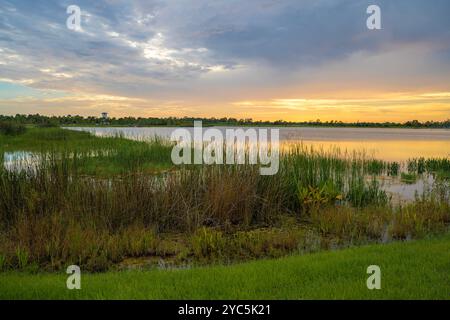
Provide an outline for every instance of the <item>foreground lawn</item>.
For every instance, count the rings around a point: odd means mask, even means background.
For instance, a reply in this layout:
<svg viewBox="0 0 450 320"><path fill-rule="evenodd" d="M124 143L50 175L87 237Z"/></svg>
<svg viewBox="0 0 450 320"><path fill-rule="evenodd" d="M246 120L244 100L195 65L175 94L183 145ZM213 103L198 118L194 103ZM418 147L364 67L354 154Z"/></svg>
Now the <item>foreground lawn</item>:
<svg viewBox="0 0 450 320"><path fill-rule="evenodd" d="M338 251L291 257L275 260L265 260L231 266L222 266L199 268L188 270L161 270L116 272L97 274L82 274L81 290L68 291L65 286L66 274L48 274L4 273L0 274L0 299L7 299L450 299L450 233L442 237L405 243L394 243L386 245L375 245ZM366 286L366 270L369 265L380 265L382 274L382 290L368 290Z"/></svg>

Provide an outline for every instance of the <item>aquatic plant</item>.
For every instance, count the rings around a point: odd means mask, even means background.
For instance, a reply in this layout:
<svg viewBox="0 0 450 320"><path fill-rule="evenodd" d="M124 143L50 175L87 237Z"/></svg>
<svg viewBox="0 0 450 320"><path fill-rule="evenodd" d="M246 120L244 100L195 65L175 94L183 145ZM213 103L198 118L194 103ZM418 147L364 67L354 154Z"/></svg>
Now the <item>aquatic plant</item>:
<svg viewBox="0 0 450 320"><path fill-rule="evenodd" d="M126 140L120 137L98 138L85 133L73 132L47 127L30 137L28 132L21 136L1 139L0 152L11 149L11 141L26 149L41 150L37 163L26 164L18 170L0 169L0 247L3 268L24 268L36 264L45 269L60 269L69 264L77 264L88 270L97 271L104 270L131 257L157 257L185 261L231 261L267 256L279 256L297 250L305 251L331 247L335 244L363 243L387 238L419 237L429 232L443 231L449 220L449 198L447 185L416 200L412 206L397 208L392 206L375 175L394 166L355 154L348 154L337 149L331 152L295 145L281 153L279 174L272 176L261 176L256 165L183 166L173 167L170 163L170 144L158 139L148 142ZM426 161L424 166L445 167L448 162Z"/></svg>

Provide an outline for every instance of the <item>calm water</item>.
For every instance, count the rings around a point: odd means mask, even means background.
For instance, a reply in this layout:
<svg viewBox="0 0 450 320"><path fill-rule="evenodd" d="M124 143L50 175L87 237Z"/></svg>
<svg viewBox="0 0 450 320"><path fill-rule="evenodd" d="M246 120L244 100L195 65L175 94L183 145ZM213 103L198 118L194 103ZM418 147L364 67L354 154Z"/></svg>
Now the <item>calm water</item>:
<svg viewBox="0 0 450 320"><path fill-rule="evenodd" d="M287 143L301 142L306 145L310 145L326 149L338 146L341 150L354 151L364 151L380 159L391 161L404 161L410 158L419 157L450 157L450 130L418 130L406 129L324 128L280 128L280 138L282 142ZM95 128L71 128L72 130L87 131L100 136L113 136L119 134L131 139L145 140L156 137L169 138L173 130L178 128L159 127L145 128ZM399 178L387 177L380 177L382 188L397 199L406 201L414 199L416 193L421 193L433 184L432 176L425 176L418 179L415 183L409 184L402 183ZM3 156L4 167L10 170L19 170L30 167L37 163L39 156L33 153L21 151L5 152ZM227 127L216 127L224 132ZM194 128L186 128L192 132Z"/></svg>
<svg viewBox="0 0 450 320"><path fill-rule="evenodd" d="M450 157L450 130L442 129L392 129L370 128L280 128L280 138L282 142L301 142L307 145L312 145L326 149L338 146L341 150L354 151L364 151L368 154L383 160L394 161L402 161L416 157ZM88 131L100 136L108 136L115 135L119 133L130 139L149 139L156 136L164 138L169 138L173 130L178 129L173 127L119 128L102 128L93 127L91 128L69 128L75 130ZM225 131L228 127L214 127L220 130ZM186 128L192 132L194 128Z"/></svg>
<svg viewBox="0 0 450 320"><path fill-rule="evenodd" d="M17 151L13 152L5 152L3 155L3 163L4 167L8 170L20 170L28 167L33 166L37 163L39 158L37 154L31 152L23 151Z"/></svg>

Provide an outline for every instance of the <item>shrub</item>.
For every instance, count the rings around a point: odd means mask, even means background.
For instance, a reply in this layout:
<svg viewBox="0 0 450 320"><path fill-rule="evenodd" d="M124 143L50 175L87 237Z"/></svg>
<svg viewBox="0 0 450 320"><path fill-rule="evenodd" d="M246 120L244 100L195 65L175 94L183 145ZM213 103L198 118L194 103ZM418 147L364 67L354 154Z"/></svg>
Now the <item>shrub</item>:
<svg viewBox="0 0 450 320"><path fill-rule="evenodd" d="M0 122L0 134L9 135L19 135L25 133L26 129L26 128L23 124L12 122Z"/></svg>
<svg viewBox="0 0 450 320"><path fill-rule="evenodd" d="M59 126L58 122L57 122L53 120L48 119L43 122L38 124L38 127L47 128L52 128L59 127Z"/></svg>
<svg viewBox="0 0 450 320"><path fill-rule="evenodd" d="M219 258L225 248L225 240L223 236L222 232L218 231L208 228L202 227L195 233L191 240L192 249L195 257L200 258L208 258L212 259Z"/></svg>

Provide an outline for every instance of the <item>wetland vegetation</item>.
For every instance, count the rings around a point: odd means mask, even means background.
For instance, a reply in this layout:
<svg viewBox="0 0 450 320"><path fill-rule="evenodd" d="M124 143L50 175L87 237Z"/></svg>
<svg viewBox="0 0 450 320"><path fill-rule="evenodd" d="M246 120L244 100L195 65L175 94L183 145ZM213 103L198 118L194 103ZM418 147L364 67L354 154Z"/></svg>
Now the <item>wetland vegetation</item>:
<svg viewBox="0 0 450 320"><path fill-rule="evenodd" d="M0 155L14 159L14 152L29 152L38 156L0 167L0 270L52 271L65 269L70 264L80 265L83 270L100 271L158 266L176 267L234 262L325 250L365 244L419 238L447 231L450 221L449 159L412 159L405 163L389 162L370 158L361 153L348 153L337 149L326 151L295 144L281 153L279 174L272 176L261 176L256 165L189 166L185 167L173 166L170 157L171 143L157 138L148 141L132 141L120 136L99 138L88 133L52 128L32 127L17 133L0 135ZM382 187L379 176L397 177L401 180L426 174L434 177L432 186L408 202L397 202Z"/></svg>

